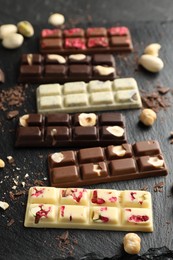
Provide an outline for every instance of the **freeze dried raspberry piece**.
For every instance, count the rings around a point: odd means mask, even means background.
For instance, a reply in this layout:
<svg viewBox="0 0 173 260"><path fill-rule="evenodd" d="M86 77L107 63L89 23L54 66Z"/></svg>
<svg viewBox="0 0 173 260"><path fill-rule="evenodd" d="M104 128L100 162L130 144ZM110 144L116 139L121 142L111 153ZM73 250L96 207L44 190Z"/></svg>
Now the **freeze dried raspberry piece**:
<svg viewBox="0 0 173 260"><path fill-rule="evenodd" d="M65 48L68 49L78 49L85 50L86 48L85 39L81 38L66 38L65 41Z"/></svg>
<svg viewBox="0 0 173 260"><path fill-rule="evenodd" d="M64 30L64 36L67 37L84 37L84 30L80 28L71 28L73 29Z"/></svg>
<svg viewBox="0 0 173 260"><path fill-rule="evenodd" d="M108 47L109 43L107 38L105 37L93 37L88 39L88 43L87 44L88 48L102 47L105 48L103 47Z"/></svg>
<svg viewBox="0 0 173 260"><path fill-rule="evenodd" d="M129 33L129 31L127 27L112 27L108 29L108 34L112 36L114 35L117 36L127 36Z"/></svg>

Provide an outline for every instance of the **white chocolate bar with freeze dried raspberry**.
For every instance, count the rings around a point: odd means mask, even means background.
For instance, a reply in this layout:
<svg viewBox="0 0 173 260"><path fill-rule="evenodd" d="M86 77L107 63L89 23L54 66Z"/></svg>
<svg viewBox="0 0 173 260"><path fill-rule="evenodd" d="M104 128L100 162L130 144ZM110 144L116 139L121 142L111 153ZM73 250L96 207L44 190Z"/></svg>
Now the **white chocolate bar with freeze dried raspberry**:
<svg viewBox="0 0 173 260"><path fill-rule="evenodd" d="M43 187L31 187L29 191L24 225L25 227L44 228L62 228L85 229L107 230L118 231L135 231L152 232L153 230L152 201L150 192L137 190L126 190L122 191L106 189L95 189L91 190L83 188L65 188Z"/></svg>

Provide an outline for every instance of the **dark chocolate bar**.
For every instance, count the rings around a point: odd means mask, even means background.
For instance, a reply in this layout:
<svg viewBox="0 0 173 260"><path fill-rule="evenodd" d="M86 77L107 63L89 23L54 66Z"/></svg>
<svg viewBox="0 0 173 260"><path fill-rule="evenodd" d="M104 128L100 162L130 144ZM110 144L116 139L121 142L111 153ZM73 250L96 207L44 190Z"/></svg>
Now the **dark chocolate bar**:
<svg viewBox="0 0 173 260"><path fill-rule="evenodd" d="M116 76L115 61L113 55L109 54L95 54L93 55L75 54L67 56L63 56L56 54L49 54L45 55L37 54L29 54L23 54L22 56L18 81L22 83L63 83L73 81L88 81L96 79L105 81L108 80L113 80Z"/></svg>
<svg viewBox="0 0 173 260"><path fill-rule="evenodd" d="M105 148L98 147L82 149L75 151L71 150L53 153L48 156L48 160L49 174L51 186L60 187L68 187L88 185L100 183L137 179L147 177L165 176L168 172L160 147L158 142L153 140L149 141L145 141L137 142L132 145L128 143L116 146L111 145Z"/></svg>
<svg viewBox="0 0 173 260"><path fill-rule="evenodd" d="M125 120L122 114L118 113L102 113L98 115L91 113L84 113L71 115L69 114L64 113L60 114L50 114L46 115L40 114L30 114L20 117L19 121L19 125L17 129L17 133L15 146L18 147L82 147L88 147L101 145L105 146L111 144L119 144L126 143Z"/></svg>
<svg viewBox="0 0 173 260"><path fill-rule="evenodd" d="M128 27L113 27L109 28L101 27L95 28L87 28L86 30L81 28L75 28L62 30L60 29L43 29L41 33L40 46L40 51L43 53L56 53L61 54L61 53L65 54L80 53L103 53L107 52L111 53L116 52L129 52L133 50L133 47L130 33Z"/></svg>

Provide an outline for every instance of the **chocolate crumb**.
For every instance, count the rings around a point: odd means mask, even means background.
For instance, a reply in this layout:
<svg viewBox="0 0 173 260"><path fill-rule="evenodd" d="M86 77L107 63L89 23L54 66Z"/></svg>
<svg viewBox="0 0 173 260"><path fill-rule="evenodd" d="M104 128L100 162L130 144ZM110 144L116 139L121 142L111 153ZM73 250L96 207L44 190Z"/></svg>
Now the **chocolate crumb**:
<svg viewBox="0 0 173 260"><path fill-rule="evenodd" d="M7 222L7 225L8 227L12 225L13 223L14 225L15 220L12 218L11 220Z"/></svg>
<svg viewBox="0 0 173 260"><path fill-rule="evenodd" d="M157 183L159 184L155 184L154 189L153 187L154 192L162 192L163 191L164 183L162 182Z"/></svg>
<svg viewBox="0 0 173 260"><path fill-rule="evenodd" d="M56 237L56 240L58 240L58 246L64 256L67 255L68 255L72 256L74 252L74 245L77 245L78 243L77 239L75 238L70 238L69 233L70 232L66 231L61 235Z"/></svg>
<svg viewBox="0 0 173 260"><path fill-rule="evenodd" d="M36 185L40 186L44 186L44 182L41 180L35 180L34 183L34 185L38 186Z"/></svg>
<svg viewBox="0 0 173 260"><path fill-rule="evenodd" d="M148 186L144 186L139 190L143 191L147 191L148 190Z"/></svg>
<svg viewBox="0 0 173 260"><path fill-rule="evenodd" d="M18 115L19 113L19 111L15 110L11 111L10 110L7 114L7 119L12 119Z"/></svg>
<svg viewBox="0 0 173 260"><path fill-rule="evenodd" d="M163 95L167 93L168 91L169 93L170 88L169 87L161 86L157 86L158 92Z"/></svg>
<svg viewBox="0 0 173 260"><path fill-rule="evenodd" d="M20 196L25 194L25 192L23 189L22 191L18 191L14 193L15 192L10 191L9 194L11 199L14 200L18 197L20 197Z"/></svg>
<svg viewBox="0 0 173 260"><path fill-rule="evenodd" d="M69 232L67 231L63 233L59 238L61 241L65 242L69 237Z"/></svg>

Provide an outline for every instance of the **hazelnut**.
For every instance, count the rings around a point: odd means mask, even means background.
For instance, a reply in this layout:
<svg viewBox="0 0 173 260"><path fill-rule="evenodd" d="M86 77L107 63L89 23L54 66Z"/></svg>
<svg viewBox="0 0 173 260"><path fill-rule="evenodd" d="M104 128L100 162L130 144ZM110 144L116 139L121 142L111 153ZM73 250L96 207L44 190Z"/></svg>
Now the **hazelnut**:
<svg viewBox="0 0 173 260"><path fill-rule="evenodd" d="M52 160L57 163L61 162L64 158L64 155L60 152L58 152L53 154L52 153L51 158Z"/></svg>
<svg viewBox="0 0 173 260"><path fill-rule="evenodd" d="M6 210L9 206L10 205L6 202L2 201L0 201L0 208L3 208L1 209Z"/></svg>
<svg viewBox="0 0 173 260"><path fill-rule="evenodd" d="M161 45L157 43L154 43L150 44L145 48L144 53L147 54L158 57L160 48L161 48Z"/></svg>
<svg viewBox="0 0 173 260"><path fill-rule="evenodd" d="M115 68L111 67L107 67L99 65L95 66L94 69L100 74L98 75L106 76L111 74L115 72Z"/></svg>
<svg viewBox="0 0 173 260"><path fill-rule="evenodd" d="M48 54L47 56L49 60L55 60L61 64L65 64L66 63L66 59L62 56L57 54Z"/></svg>
<svg viewBox="0 0 173 260"><path fill-rule="evenodd" d="M152 126L157 118L157 116L155 112L151 109L143 109L139 117L139 119L144 125L148 126Z"/></svg>
<svg viewBox="0 0 173 260"><path fill-rule="evenodd" d="M113 153L120 157L124 156L126 154L126 150L122 147L122 145L118 146L113 146L112 151Z"/></svg>
<svg viewBox="0 0 173 260"><path fill-rule="evenodd" d="M54 13L50 15L48 19L48 23L54 26L59 26L63 24L64 24L65 20L64 16L62 14L58 13Z"/></svg>
<svg viewBox="0 0 173 260"><path fill-rule="evenodd" d="M94 126L96 123L97 118L96 114L92 113L81 113L78 117L79 120L79 124L82 126Z"/></svg>
<svg viewBox="0 0 173 260"><path fill-rule="evenodd" d="M156 73L162 70L164 66L164 64L162 60L158 57L151 55L147 54L143 54L145 55L142 55L139 59L138 63L141 65L147 70L151 72Z"/></svg>
<svg viewBox="0 0 173 260"><path fill-rule="evenodd" d="M110 126L105 129L113 135L117 137L122 137L124 133L124 129L122 127L116 126L111 126L113 127Z"/></svg>
<svg viewBox="0 0 173 260"><path fill-rule="evenodd" d="M27 122L29 118L29 115L27 114L25 115L24 115L19 118L19 122L21 126L25 127L29 124Z"/></svg>
<svg viewBox="0 0 173 260"><path fill-rule="evenodd" d="M152 165L157 168L160 168L164 166L164 160L163 159L159 159L156 155L156 157L150 157L148 161L148 163Z"/></svg>
<svg viewBox="0 0 173 260"><path fill-rule="evenodd" d="M4 168L5 167L5 163L1 158L0 160L0 168Z"/></svg>
<svg viewBox="0 0 173 260"><path fill-rule="evenodd" d="M133 233L129 233L125 235L123 239L124 249L128 254L137 254L140 252L141 244L140 246L141 240L141 239L137 234Z"/></svg>

